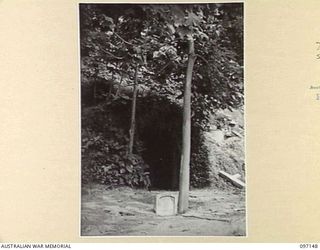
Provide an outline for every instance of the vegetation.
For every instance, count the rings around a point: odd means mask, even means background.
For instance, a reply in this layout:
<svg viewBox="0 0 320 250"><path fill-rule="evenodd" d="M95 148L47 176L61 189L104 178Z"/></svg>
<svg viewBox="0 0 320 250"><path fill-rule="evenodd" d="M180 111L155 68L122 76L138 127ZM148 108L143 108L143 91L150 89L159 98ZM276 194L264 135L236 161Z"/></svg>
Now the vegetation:
<svg viewBox="0 0 320 250"><path fill-rule="evenodd" d="M157 142L160 150L168 149L172 151L162 155L158 161L162 160L164 155L172 164L180 166L171 168L172 188L176 188L175 180L179 180L179 212L183 213L188 208L188 194L190 183L196 187L201 187L209 184L208 152L203 143L203 133L208 127L208 122L212 113L219 109L233 109L243 105L243 14L242 4L144 5L80 4L81 30L81 71L82 93L82 151L83 181L94 180L113 186L122 185L145 187L152 186L153 178L150 169L155 173L155 166L148 166L147 162L165 168L165 164L156 163L150 159L159 157L152 149ZM155 142L147 141L153 134Z"/></svg>

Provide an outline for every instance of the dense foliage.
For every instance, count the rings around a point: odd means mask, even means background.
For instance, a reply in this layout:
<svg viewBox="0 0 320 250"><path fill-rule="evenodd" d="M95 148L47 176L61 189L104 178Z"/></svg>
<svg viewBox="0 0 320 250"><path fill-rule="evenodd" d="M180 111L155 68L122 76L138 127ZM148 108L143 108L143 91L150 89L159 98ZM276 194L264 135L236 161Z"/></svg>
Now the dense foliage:
<svg viewBox="0 0 320 250"><path fill-rule="evenodd" d="M211 113L219 109L227 109L237 108L243 104L243 11L242 4L145 5L109 4L80 4L81 81L82 113L82 176L84 181L96 181L112 186L123 185L148 187L153 178L146 162L160 167L156 161L164 155L170 160L162 165L174 164L179 166L181 149L182 104L183 88L188 60L188 39L194 39L196 57L192 80L192 136L191 159L191 184L195 187L202 187L208 185L209 172L208 151L203 143L203 131L207 129ZM133 152L128 154L130 124L131 100L137 98L136 116L131 117L137 124ZM147 139L155 135L156 144L161 145L161 134L171 153L166 153L165 147L158 149L163 151L163 155L154 155L155 146ZM137 88L137 96L132 94ZM171 173L174 177L177 173Z"/></svg>
<svg viewBox="0 0 320 250"><path fill-rule="evenodd" d="M117 125L122 124L121 117L116 117L114 113L119 111L119 105L115 105L107 104L85 109L82 112L82 180L84 183L94 181L111 187L120 186L150 187L149 171L149 167L140 156L141 152L141 144L138 140L136 143L136 153L131 155L127 154L128 134L122 127Z"/></svg>

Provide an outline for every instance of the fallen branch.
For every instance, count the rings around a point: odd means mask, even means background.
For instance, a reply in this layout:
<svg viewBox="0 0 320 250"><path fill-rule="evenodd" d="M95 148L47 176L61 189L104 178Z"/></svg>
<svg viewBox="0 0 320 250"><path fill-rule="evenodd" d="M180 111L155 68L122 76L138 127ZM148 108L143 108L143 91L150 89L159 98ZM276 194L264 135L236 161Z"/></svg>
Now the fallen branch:
<svg viewBox="0 0 320 250"><path fill-rule="evenodd" d="M226 179L232 183L234 185L239 188L245 188L245 183L243 182L239 179L237 179L241 176L239 174L233 175L231 175L223 171L219 171L219 176L220 176Z"/></svg>

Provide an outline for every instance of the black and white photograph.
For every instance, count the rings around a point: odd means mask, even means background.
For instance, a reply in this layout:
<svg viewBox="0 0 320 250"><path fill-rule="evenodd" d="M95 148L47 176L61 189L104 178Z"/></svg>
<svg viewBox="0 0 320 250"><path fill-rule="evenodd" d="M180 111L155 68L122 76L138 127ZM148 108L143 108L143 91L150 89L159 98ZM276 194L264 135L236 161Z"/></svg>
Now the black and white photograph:
<svg viewBox="0 0 320 250"><path fill-rule="evenodd" d="M224 236L247 237L245 142L244 47L244 3L136 4L79 3L79 22L81 102L81 207L80 236L107 236Z"/></svg>

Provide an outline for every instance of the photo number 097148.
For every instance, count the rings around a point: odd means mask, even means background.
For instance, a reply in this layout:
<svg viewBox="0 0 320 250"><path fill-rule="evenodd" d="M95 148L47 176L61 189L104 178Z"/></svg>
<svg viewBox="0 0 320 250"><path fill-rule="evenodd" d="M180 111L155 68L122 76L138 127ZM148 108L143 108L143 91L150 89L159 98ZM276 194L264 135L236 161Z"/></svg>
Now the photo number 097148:
<svg viewBox="0 0 320 250"><path fill-rule="evenodd" d="M318 248L318 244L312 244L308 243L310 244L305 243L303 244L298 245L301 247L299 248L306 249L317 249Z"/></svg>

